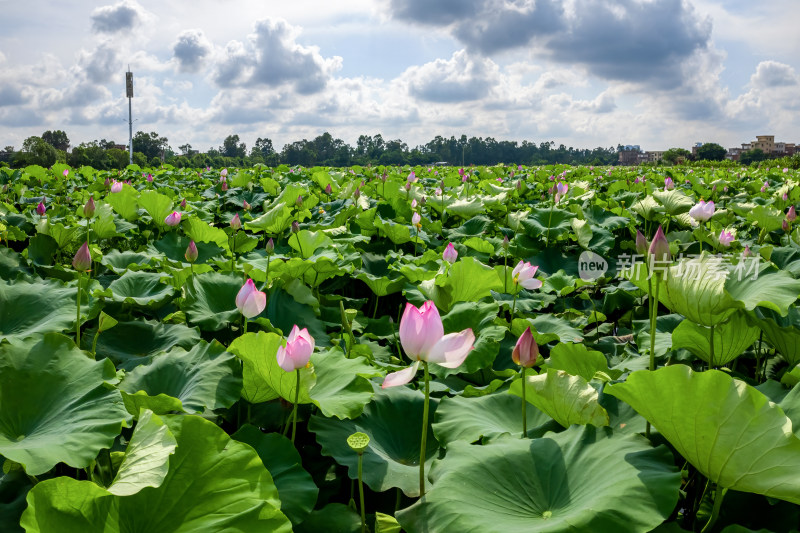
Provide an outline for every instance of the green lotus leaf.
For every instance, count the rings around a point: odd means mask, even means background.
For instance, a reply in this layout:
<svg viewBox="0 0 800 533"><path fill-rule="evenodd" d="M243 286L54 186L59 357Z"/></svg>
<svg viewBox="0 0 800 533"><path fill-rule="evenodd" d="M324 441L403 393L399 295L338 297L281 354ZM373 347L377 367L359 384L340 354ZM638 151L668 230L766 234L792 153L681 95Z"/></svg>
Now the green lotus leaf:
<svg viewBox="0 0 800 533"><path fill-rule="evenodd" d="M167 324L154 321L137 320L126 322L120 322L110 330L101 332L98 338L96 352L98 357L108 357L118 366L129 368L136 366L146 358L176 346L189 349L201 340L197 328L189 328L181 324ZM97 331L95 327L86 331L82 338L82 347L88 351L91 347L93 339Z"/></svg>
<svg viewBox="0 0 800 533"><path fill-rule="evenodd" d="M185 255L187 248L191 242L190 238L182 236L177 232L170 232L161 239L152 243L152 248L159 252L172 261L183 263L187 262ZM219 256L224 250L212 242L195 242L198 252L198 257L194 264L204 264L212 258Z"/></svg>
<svg viewBox="0 0 800 533"><path fill-rule="evenodd" d="M671 190L661 190L653 191L652 196L663 205L667 214L674 216L688 212L695 203L691 198L686 195L681 191L677 189Z"/></svg>
<svg viewBox="0 0 800 533"><path fill-rule="evenodd" d="M548 367L565 371L570 374L576 376L580 376L588 382L592 380L597 372L602 372L610 376L615 379L622 373L619 370L613 371L609 369L608 362L602 353L594 350L589 350L584 344L562 343L557 344L551 351L549 360L547 362Z"/></svg>
<svg viewBox="0 0 800 533"><path fill-rule="evenodd" d="M792 424L782 410L756 389L720 371L694 372L686 365L673 365L653 371L638 371L631 374L626 381L606 388L606 393L625 401L650 422L676 449L682 456L713 482L727 489L760 494L800 504L800 479L794 474L800 466L800 440L792 432Z"/></svg>
<svg viewBox="0 0 800 533"><path fill-rule="evenodd" d="M710 349L710 329L687 320L682 321L672 334L672 348L677 349L684 348L689 350L692 354L713 366L721 366L725 365L740 355L755 342L759 334L759 329L750 325L744 312L736 312L725 322L714 327L714 352L712 360Z"/></svg>
<svg viewBox="0 0 800 533"><path fill-rule="evenodd" d="M171 198L151 190L145 190L140 192L138 200L137 200L139 207L145 209L152 219L154 223L163 230L168 227L165 222L165 218L172 212L172 207L173 203Z"/></svg>
<svg viewBox="0 0 800 533"><path fill-rule="evenodd" d="M309 394L311 400L320 410L324 416L345 419L351 419L361 415L365 406L371 401L374 393L374 387L368 378L379 376L383 373L373 367L362 357L347 358L340 348L333 348L324 353L317 352L312 355L311 360L317 380L310 389Z"/></svg>
<svg viewBox="0 0 800 533"><path fill-rule="evenodd" d="M552 206L551 207L542 209L537 209L530 215L526 218L521 220L520 223L528 236L535 237L548 238L551 243L559 237L568 233L571 229L571 220L576 217L572 212Z"/></svg>
<svg viewBox="0 0 800 533"><path fill-rule="evenodd" d="M298 301L286 291L278 286L271 291L266 311L267 317L274 326L285 332L289 332L295 324L306 327L315 341L317 347L325 347L330 346L330 338L326 332L326 326L317 316L315 309Z"/></svg>
<svg viewBox="0 0 800 533"><path fill-rule="evenodd" d="M291 524L281 511L277 490L269 473L256 453L250 446L231 439L213 423L196 416L180 415L162 417L177 440L176 452L169 459L169 471L159 488L147 487L129 496L116 496L91 481L78 481L64 476L40 482L28 494L28 507L23 515L21 523L28 533L55 531L66 533L191 533L202 531L265 531L287 533L291 532ZM199 471L214 475L196 475Z"/></svg>
<svg viewBox="0 0 800 533"><path fill-rule="evenodd" d="M725 291L743 307L749 311L759 307L770 309L784 316L788 313L789 306L795 302L800 294L800 281L793 278L789 273L779 270L765 263L761 264L757 275L747 275L750 269L743 260L744 265L741 273L734 268L725 284Z"/></svg>
<svg viewBox="0 0 800 533"><path fill-rule="evenodd" d="M522 433L521 409L522 405L521 399L512 395L496 393L473 398L455 397L444 398L439 404L432 427L438 441L445 448L457 441L472 443L481 440L491 442L497 438L510 435L518 438ZM528 438L539 438L547 432L559 429L550 416L537 409L526 409L527 433Z"/></svg>
<svg viewBox="0 0 800 533"><path fill-rule="evenodd" d="M530 326L535 340L540 345L546 344L555 340L562 342L579 343L583 341L583 333L578 329L571 325L566 319L549 314L541 314L531 319L514 319L512 326L512 330L516 336L520 336L526 327Z"/></svg>
<svg viewBox="0 0 800 533"><path fill-rule="evenodd" d="M27 275L31 273L31 269L27 265L27 263L21 255L9 248L4 247L0 249L0 279L7 280L11 280L16 278L21 275Z"/></svg>
<svg viewBox="0 0 800 533"><path fill-rule="evenodd" d="M527 401L549 415L565 428L573 424L585 425L589 424L600 427L609 425L609 416L605 409L599 404L597 391L582 376L574 376L564 371L548 368L543 374L526 377L526 397ZM517 380L511 384L510 392L515 395L522 396L522 380Z"/></svg>
<svg viewBox="0 0 800 533"><path fill-rule="evenodd" d="M71 339L57 333L51 333L34 337L19 345L0 344L0 420L0 455L22 464L29 475L39 475L48 471L61 461L75 468L86 468L101 449L110 447L130 416L125 411L119 391L108 386L107 382L115 379L116 373L110 361L92 361L81 351L77 349Z"/></svg>
<svg viewBox="0 0 800 533"><path fill-rule="evenodd" d="M446 312L451 310L454 304L458 302L473 302L491 295L491 290L500 291L504 288L502 281L494 270L472 257L465 257L453 264L447 274L443 274L419 284L420 291L428 298L434 300L438 308Z"/></svg>
<svg viewBox="0 0 800 533"><path fill-rule="evenodd" d="M278 491L282 504L282 512L296 525L308 516L316 503L319 490L309 473L302 466L302 459L296 448L288 438L276 433L263 433L260 429L250 425L245 425L232 435L233 439L248 444L256 451L272 477Z"/></svg>
<svg viewBox="0 0 800 533"><path fill-rule="evenodd" d="M324 531L327 533L357 533L361 531L361 521L358 513L346 505L338 503L330 503L321 509L312 511L305 521L294 529L295 533L317 533Z"/></svg>
<svg viewBox="0 0 800 533"><path fill-rule="evenodd" d="M257 232L262 231L269 235L276 235L281 233L291 226L292 218L292 212L285 203L281 202L272 207L262 215L251 221L245 222L244 227L249 230Z"/></svg>
<svg viewBox="0 0 800 533"><path fill-rule="evenodd" d="M144 410L138 413L138 421L129 442L121 464L112 483L108 488L109 493L119 496L128 496L136 493L146 487L159 487L168 473L169 465L169 457L174 454L177 442L172 433L163 421L151 411Z"/></svg>
<svg viewBox="0 0 800 533"><path fill-rule="evenodd" d="M471 197L473 198L460 199L453 201L446 205L447 212L458 216L464 219L471 219L477 215L483 213L485 209L486 197L481 198L477 197ZM430 206L436 206L437 203L432 201Z"/></svg>
<svg viewBox="0 0 800 533"><path fill-rule="evenodd" d="M174 297L176 292L173 287L161 281L162 274L137 271L129 271L111 283L108 288L112 291L114 302L131 304L152 309L159 309Z"/></svg>
<svg viewBox="0 0 800 533"><path fill-rule="evenodd" d="M585 249L590 250L590 244L594 235L590 226L585 220L575 218L572 219L570 224L579 245Z"/></svg>
<svg viewBox="0 0 800 533"><path fill-rule="evenodd" d="M126 270L146 270L151 268L155 256L151 254L139 252L112 250L103 256L100 263L119 275L124 274Z"/></svg>
<svg viewBox="0 0 800 533"><path fill-rule="evenodd" d="M450 312L442 317L445 333L459 332L469 328L473 331L476 339L473 348L463 363L455 369L448 369L436 366L430 369L438 376L445 376L460 373L471 373L492 365L498 355L500 348L500 343L505 336L507 329L494 323L499 313L499 308L496 303L470 302L459 302L454 304Z"/></svg>
<svg viewBox="0 0 800 533"><path fill-rule="evenodd" d="M442 229L449 240L454 241L458 241L472 237L478 237L483 236L485 232L489 229L492 224L492 220L484 216L480 215L470 219L460 226L454 229Z"/></svg>
<svg viewBox="0 0 800 533"><path fill-rule="evenodd" d="M328 248L333 246L333 242L324 232L313 232L306 230L302 230L297 233L295 233L288 239L288 243L291 248L298 252L302 251L302 258L310 258L318 248L323 247Z"/></svg>
<svg viewBox="0 0 800 533"><path fill-rule="evenodd" d="M276 334L260 331L256 333L248 333L238 337L231 344L227 350L239 357L242 361L243 386L241 396L250 403L258 403L268 401L280 397L290 402L295 403L296 379L295 372L286 372L278 365L276 356L278 347L285 344L284 338ZM300 373L300 390L298 403L303 404L313 403L308 392L317 379L313 368L301 368Z"/></svg>
<svg viewBox="0 0 800 533"><path fill-rule="evenodd" d="M217 331L234 321L240 321L242 317L237 308L235 301L238 293L244 283L241 276L233 274L226 274L214 272L210 272L193 276L190 282L185 285L185 298L180 307L186 315L188 322L198 325L203 331Z"/></svg>
<svg viewBox="0 0 800 533"><path fill-rule="evenodd" d="M377 215L373 220L373 224L378 229L390 240L397 245L416 240L416 232L413 236L410 225L396 223L392 220L387 220Z"/></svg>
<svg viewBox="0 0 800 533"><path fill-rule="evenodd" d="M138 201L139 193L132 187L124 183L121 192L107 194L104 200L123 218L129 222L134 222L139 218L138 207Z"/></svg>
<svg viewBox="0 0 800 533"><path fill-rule="evenodd" d="M795 366L800 364L800 310L791 305L786 316L782 317L773 311L760 309L756 311L756 320L767 341L772 344L790 365Z"/></svg>
<svg viewBox="0 0 800 533"><path fill-rule="evenodd" d="M49 222L42 228L44 234L48 235L54 239L61 250L70 248L72 243L76 242L84 237L85 233L80 226L68 226L66 227L60 222L54 224Z"/></svg>
<svg viewBox="0 0 800 533"><path fill-rule="evenodd" d="M769 232L775 231L781 228L785 216L783 212L774 208L759 205L747 212L745 216L747 221L757 225L759 229Z"/></svg>
<svg viewBox="0 0 800 533"><path fill-rule="evenodd" d="M196 413L230 407L239 399L242 386L241 367L235 356L225 350L225 347L216 341L209 344L201 340L188 351L180 347L176 347L167 352L153 356L148 363L137 366L127 373L118 388L122 391L126 407L131 414L136 415L141 408L150 409L158 414L164 414L170 411L179 410L190 413ZM178 400L178 406L171 400L166 400L162 396Z"/></svg>
<svg viewBox="0 0 800 533"><path fill-rule="evenodd" d="M574 427L569 430L535 439L504 439L486 446L475 446L462 442L452 443L444 460L435 463L432 473L433 486L417 503L395 514L399 522L408 533L438 531L526 533L532 531L551 533L582 531L622 531L636 533L648 532L665 520L673 510L679 495L680 475L666 446L653 447L639 435L622 435L604 429Z"/></svg>
<svg viewBox="0 0 800 533"><path fill-rule="evenodd" d="M0 281L0 340L5 339L12 343L21 342L24 338L50 332L60 332L68 329L75 330L76 310L77 280L65 284L51 279L42 281L30 282L22 280L11 282ZM101 302L97 299L87 295L87 286L89 294L102 287L95 280L88 281L84 278L82 282L82 294L81 321L98 313Z"/></svg>
<svg viewBox="0 0 800 533"><path fill-rule="evenodd" d="M638 201L631 206L631 211L635 212L650 222L655 219L656 215L664 210L652 196L646 196L646 197Z"/></svg>
<svg viewBox="0 0 800 533"><path fill-rule="evenodd" d="M229 245L228 240L228 235L221 229L211 226L199 218L192 216L182 222L181 226L187 236L197 244L202 243L212 243L219 247L227 250Z"/></svg>
<svg viewBox="0 0 800 533"><path fill-rule="evenodd" d="M347 437L356 432L362 432L369 436L370 444L363 454L363 480L374 491L380 492L396 487L401 489L407 496L414 497L419 495L419 462L424 395L404 387L394 387L378 391L361 416L353 420L339 420L313 415L309 422L309 430L315 434L324 455L331 456L341 465L347 466L350 479L357 479L358 456L347 444ZM426 449L426 472L432 462L438 446L429 424ZM431 399L429 420L433 419L436 401Z"/></svg>

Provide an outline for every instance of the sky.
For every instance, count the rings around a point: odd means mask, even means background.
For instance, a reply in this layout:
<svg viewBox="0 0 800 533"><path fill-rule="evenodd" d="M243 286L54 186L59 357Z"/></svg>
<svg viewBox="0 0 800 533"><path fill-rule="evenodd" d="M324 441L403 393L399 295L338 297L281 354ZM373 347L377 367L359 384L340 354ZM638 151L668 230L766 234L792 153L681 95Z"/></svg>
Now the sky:
<svg viewBox="0 0 800 533"><path fill-rule="evenodd" d="M237 134L249 149L259 136L271 139L275 147L328 132L354 146L359 135L382 135L385 140L400 139L413 148L440 135L478 137L592 148L637 144L647 151L691 146L696 142L715 142L729 148L754 140L756 135L775 135L777 141L800 143L800 38L797 0L383 0L127 0L104 2L49 0L0 0L0 146L20 146L26 137L57 129L65 130L73 145L101 138L127 143L128 134L125 72L129 66L134 75L134 131L159 132L175 150L187 143L198 151L220 146L227 135Z"/></svg>

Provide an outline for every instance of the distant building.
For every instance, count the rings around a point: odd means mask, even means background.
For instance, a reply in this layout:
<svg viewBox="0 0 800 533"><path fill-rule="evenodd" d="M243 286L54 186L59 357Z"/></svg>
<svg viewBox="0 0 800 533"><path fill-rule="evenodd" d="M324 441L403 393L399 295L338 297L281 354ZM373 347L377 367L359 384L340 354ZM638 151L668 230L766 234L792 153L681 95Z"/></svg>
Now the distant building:
<svg viewBox="0 0 800 533"><path fill-rule="evenodd" d="M640 162L639 160L639 156L642 155L639 145L627 145L619 151L619 164L627 166L636 165Z"/></svg>
<svg viewBox="0 0 800 533"><path fill-rule="evenodd" d="M775 157L791 156L800 151L795 143L775 142L775 135L760 135L756 137L756 141L741 144L741 148L729 148L726 155L726 158L734 161L738 161L742 153L750 150L759 149L768 156Z"/></svg>

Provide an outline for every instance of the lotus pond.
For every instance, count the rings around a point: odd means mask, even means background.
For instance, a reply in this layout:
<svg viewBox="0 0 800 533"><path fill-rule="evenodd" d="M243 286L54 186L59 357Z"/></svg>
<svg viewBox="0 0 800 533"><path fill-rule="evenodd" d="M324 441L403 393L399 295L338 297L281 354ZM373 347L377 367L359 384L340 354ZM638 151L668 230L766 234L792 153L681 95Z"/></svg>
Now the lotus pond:
<svg viewBox="0 0 800 533"><path fill-rule="evenodd" d="M796 531L800 523L800 237L794 206L800 203L797 171L779 168L437 167L186 169L130 167L121 173L58 166L0 170L0 530L4 532L482 532L567 532Z"/></svg>

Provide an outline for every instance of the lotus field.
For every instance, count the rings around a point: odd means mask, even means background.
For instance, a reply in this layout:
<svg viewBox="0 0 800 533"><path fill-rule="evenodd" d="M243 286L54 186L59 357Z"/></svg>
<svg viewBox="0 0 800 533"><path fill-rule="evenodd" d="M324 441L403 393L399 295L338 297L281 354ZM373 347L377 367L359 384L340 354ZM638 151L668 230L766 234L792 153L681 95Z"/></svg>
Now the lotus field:
<svg viewBox="0 0 800 533"><path fill-rule="evenodd" d="M76 533L257 532L569 532L796 531L800 522L800 239L794 206L800 202L797 170L777 168L432 167L188 169L130 167L121 173L55 165L0 172L0 531Z"/></svg>

